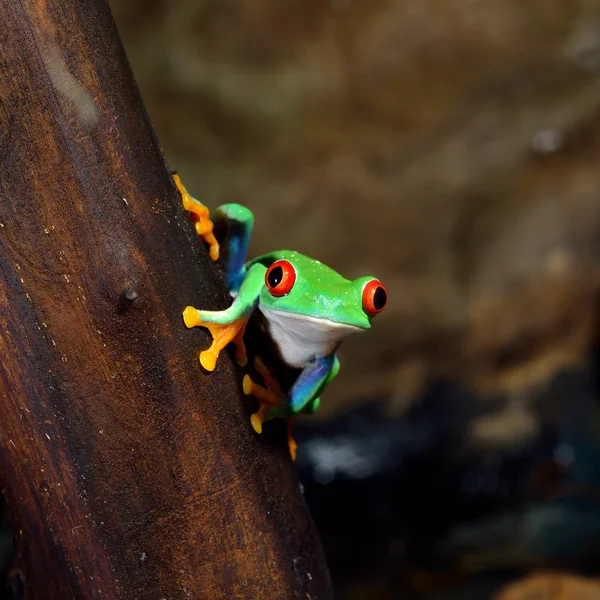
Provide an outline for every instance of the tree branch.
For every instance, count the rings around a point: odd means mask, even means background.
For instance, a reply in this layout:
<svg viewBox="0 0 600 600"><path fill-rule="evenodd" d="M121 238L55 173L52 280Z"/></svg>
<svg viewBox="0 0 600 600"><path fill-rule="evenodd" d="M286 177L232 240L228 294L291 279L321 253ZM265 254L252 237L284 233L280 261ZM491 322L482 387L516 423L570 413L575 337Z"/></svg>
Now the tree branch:
<svg viewBox="0 0 600 600"><path fill-rule="evenodd" d="M257 437L251 430L237 372L228 356L223 355L214 374L202 373L197 352L210 344L206 331L185 329L180 312L188 304L216 310L230 302L219 274L184 213L133 80L105 0L1 0L0 81L0 461L3 487L17 532L18 564L28 598L149 598L245 598L331 598L330 584L320 545L290 465L284 441Z"/></svg>

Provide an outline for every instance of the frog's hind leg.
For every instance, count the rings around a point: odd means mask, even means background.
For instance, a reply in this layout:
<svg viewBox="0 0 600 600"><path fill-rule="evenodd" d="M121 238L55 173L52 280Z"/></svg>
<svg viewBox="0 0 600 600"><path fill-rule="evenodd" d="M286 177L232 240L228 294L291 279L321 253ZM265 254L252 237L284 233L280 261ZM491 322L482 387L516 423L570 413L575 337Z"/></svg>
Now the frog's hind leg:
<svg viewBox="0 0 600 600"><path fill-rule="evenodd" d="M195 224L195 229L197 234L202 237L209 246L209 255L213 261L219 260L220 246L213 233L214 224L210 218L208 208L189 194L181 181L180 176L176 173L172 173L172 177L181 196L184 209L192 214L192 218Z"/></svg>
<svg viewBox="0 0 600 600"><path fill-rule="evenodd" d="M259 411L251 415L251 423L254 429L258 434L262 433L262 426L265 421L275 417L272 413L280 412L274 409L284 406L285 396L276 378L264 364L261 358L257 356L254 362L254 368L264 381L264 387L254 382L248 374L245 375L243 381L243 390L246 395L252 395L258 399L260 404Z"/></svg>
<svg viewBox="0 0 600 600"><path fill-rule="evenodd" d="M225 259L224 266L228 289L232 294L236 294L245 278L247 270L245 265L249 243L254 223L253 213L247 208L241 205L232 203L219 206L214 212L213 218L216 222L225 221L227 228L226 238L224 242L225 248Z"/></svg>
<svg viewBox="0 0 600 600"><path fill-rule="evenodd" d="M186 307L183 313L184 324L189 328L197 326L206 327L212 333L213 341L210 348L201 352L199 358L203 367L209 371L213 371L220 353L230 342L234 342L237 348L236 360L242 367L247 363L246 352L243 337L246 325L251 314L258 302L260 291L263 284L265 269L262 265L256 264L249 269L234 301L228 309L221 311L203 311L190 306Z"/></svg>
<svg viewBox="0 0 600 600"><path fill-rule="evenodd" d="M277 380L259 357L256 357L254 365L256 370L263 379L265 387L261 386L253 381L249 375L245 375L243 382L243 390L246 395L253 395L259 400L260 406L259 410L255 413L251 415L251 423L254 430L258 433L262 433L262 428L264 421L283 416L286 414L285 407L286 396L283 392ZM292 430L293 418L286 418L286 425L289 453L294 462L296 458L297 446L292 434Z"/></svg>
<svg viewBox="0 0 600 600"><path fill-rule="evenodd" d="M313 362L306 366L288 393L284 394L275 378L264 365L258 356L255 360L255 368L264 381L265 387L254 382L249 375L245 375L243 382L243 390L246 395L253 395L259 400L260 406L259 411L251 416L251 423L257 433L261 433L263 423L268 420L280 417L286 417L288 436L288 444L291 457L295 460L297 446L292 434L292 427L293 417L301 413L313 413L318 409L320 402L319 395L330 381L336 376L339 370L339 362L334 354L316 358Z"/></svg>

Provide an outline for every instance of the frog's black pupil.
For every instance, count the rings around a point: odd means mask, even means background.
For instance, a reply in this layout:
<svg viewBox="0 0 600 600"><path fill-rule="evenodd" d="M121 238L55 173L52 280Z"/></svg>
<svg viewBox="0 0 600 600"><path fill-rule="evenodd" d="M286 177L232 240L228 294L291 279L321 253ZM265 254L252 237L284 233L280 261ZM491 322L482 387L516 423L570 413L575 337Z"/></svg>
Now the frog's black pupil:
<svg viewBox="0 0 600 600"><path fill-rule="evenodd" d="M383 309L386 304L387 300L387 293L383 287L379 286L376 290L373 299L373 305L375 310L379 310Z"/></svg>
<svg viewBox="0 0 600 600"><path fill-rule="evenodd" d="M274 288L282 282L283 276L283 270L281 266L277 266L269 272L268 277L268 281L270 288Z"/></svg>

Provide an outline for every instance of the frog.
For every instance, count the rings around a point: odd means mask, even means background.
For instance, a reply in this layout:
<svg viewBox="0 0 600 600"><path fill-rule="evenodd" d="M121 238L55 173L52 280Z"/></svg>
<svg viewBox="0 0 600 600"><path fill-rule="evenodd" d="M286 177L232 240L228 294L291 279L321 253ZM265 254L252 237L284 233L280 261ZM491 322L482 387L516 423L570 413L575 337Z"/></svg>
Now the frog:
<svg viewBox="0 0 600 600"><path fill-rule="evenodd" d="M214 371L221 352L230 342L236 346L235 360L242 368L248 364L244 335L250 317L258 310L266 324L266 329L283 363L299 373L289 390L283 391L273 370L265 365L260 356L254 358L254 368L263 381L262 385L245 373L242 384L244 394L255 397L259 404L258 411L251 415L250 421L255 433L262 433L264 423L275 418L286 418L290 456L295 460L297 447L291 432L293 419L301 414L311 414L317 411L323 391L338 374L340 367L337 352L343 340L351 335L369 330L373 320L387 306L388 294L384 285L374 276L363 276L351 281L318 260L292 250L278 250L248 260L248 249L254 224L254 214L246 207L236 203L223 204L211 213L207 207L188 193L178 174L174 172L173 177L186 211L190 213L197 233L208 245L210 258L215 261L219 260L221 247L214 234L214 224L224 222L226 226L224 277L233 302L226 310L210 311L188 306L183 310L183 320L186 328L201 327L208 329L212 336L212 345L199 353L200 365L209 372Z"/></svg>

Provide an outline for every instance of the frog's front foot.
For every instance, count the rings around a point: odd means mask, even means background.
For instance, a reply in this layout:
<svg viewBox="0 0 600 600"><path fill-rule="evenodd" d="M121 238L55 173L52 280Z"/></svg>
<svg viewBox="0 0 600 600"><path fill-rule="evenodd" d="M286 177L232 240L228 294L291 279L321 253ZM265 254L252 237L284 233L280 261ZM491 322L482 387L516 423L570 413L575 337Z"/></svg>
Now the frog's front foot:
<svg viewBox="0 0 600 600"><path fill-rule="evenodd" d="M245 366L247 362L246 350L243 338L247 321L244 319L237 320L226 324L220 324L212 322L202 318L202 312L188 305L183 313L183 317L186 327L191 328L197 326L205 327L209 330L213 338L213 341L209 349L202 351L199 356L200 363L207 371L213 371L221 351L232 341L236 346L236 362L241 366Z"/></svg>
<svg viewBox="0 0 600 600"><path fill-rule="evenodd" d="M258 433L262 433L263 423L267 420L281 416L284 414L283 408L285 403L285 395L276 379L264 364L260 357L256 357L254 363L255 370L263 379L265 385L262 386L253 381L247 373L243 380L243 390L246 395L253 395L259 400L260 406L259 410L250 417L251 423L254 430ZM295 461L297 445L291 434L291 429L292 419L287 419L288 430L288 444L291 457Z"/></svg>
<svg viewBox="0 0 600 600"><path fill-rule="evenodd" d="M220 252L220 246L213 233L214 224L210 218L208 208L191 196L184 187L178 174L173 172L172 177L181 196L184 209L192 214L192 220L194 221L196 233L209 245L209 255L213 261L218 260Z"/></svg>

